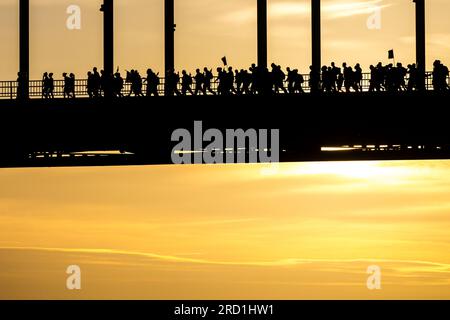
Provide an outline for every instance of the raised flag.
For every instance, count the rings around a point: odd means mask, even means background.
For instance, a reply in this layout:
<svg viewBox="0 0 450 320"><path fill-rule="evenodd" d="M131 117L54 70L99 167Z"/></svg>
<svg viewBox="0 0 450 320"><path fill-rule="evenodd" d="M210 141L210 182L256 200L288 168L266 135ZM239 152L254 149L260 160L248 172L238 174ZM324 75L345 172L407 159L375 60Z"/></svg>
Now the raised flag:
<svg viewBox="0 0 450 320"><path fill-rule="evenodd" d="M222 61L225 67L226 65L227 67L227 59L225 55L223 58L222 56Z"/></svg>
<svg viewBox="0 0 450 320"><path fill-rule="evenodd" d="M394 50L392 49L388 51L388 59L394 59Z"/></svg>

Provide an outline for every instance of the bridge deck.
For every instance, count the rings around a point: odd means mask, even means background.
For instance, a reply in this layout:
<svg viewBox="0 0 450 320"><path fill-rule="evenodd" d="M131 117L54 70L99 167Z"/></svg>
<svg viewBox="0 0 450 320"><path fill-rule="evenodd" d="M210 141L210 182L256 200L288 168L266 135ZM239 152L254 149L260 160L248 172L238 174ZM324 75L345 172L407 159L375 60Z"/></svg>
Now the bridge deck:
<svg viewBox="0 0 450 320"><path fill-rule="evenodd" d="M281 161L353 159L397 159L450 158L450 129L447 116L448 100L450 96L430 92L425 94L360 94L281 96L220 96L128 98L110 100L103 99L43 100L38 99L22 102L15 100L0 101L0 132L2 142L0 166L133 164L171 163L170 156L174 144L170 140L173 129L184 128L192 131L194 120L202 120L204 129L213 128L223 129L250 128L280 129ZM63 158L29 159L29 154L55 152L67 154L92 150L121 150L131 152L135 155L84 158L76 157ZM359 150L343 153L321 152L321 146L340 146L345 145L397 145L396 150L363 152ZM417 145L426 147L418 150Z"/></svg>

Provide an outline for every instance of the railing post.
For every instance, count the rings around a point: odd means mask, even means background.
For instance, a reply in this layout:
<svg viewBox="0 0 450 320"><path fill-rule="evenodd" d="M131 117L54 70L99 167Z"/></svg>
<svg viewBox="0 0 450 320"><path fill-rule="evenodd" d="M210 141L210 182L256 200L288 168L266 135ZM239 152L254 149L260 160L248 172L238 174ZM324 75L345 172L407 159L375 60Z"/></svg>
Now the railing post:
<svg viewBox="0 0 450 320"><path fill-rule="evenodd" d="M320 0L311 0L311 19L312 41L312 73L315 77L312 82L313 85L311 89L313 93L319 91L320 74L321 64L321 7Z"/></svg>
<svg viewBox="0 0 450 320"><path fill-rule="evenodd" d="M174 36L176 26L174 20L175 22L174 5L174 0L165 0L164 8L165 14L165 26L164 30L165 34L165 86L164 84L165 90L165 94L168 95L170 94L169 90L169 86L167 84L167 79L171 79L169 75L174 69L174 40L175 34Z"/></svg>
<svg viewBox="0 0 450 320"><path fill-rule="evenodd" d="M257 54L258 66L263 68L267 67L267 10L267 0L257 0Z"/></svg>
<svg viewBox="0 0 450 320"><path fill-rule="evenodd" d="M29 97L29 35L29 0L19 0L19 77L20 83L18 87L21 92L17 92L17 96L23 99L28 99Z"/></svg>
<svg viewBox="0 0 450 320"><path fill-rule="evenodd" d="M425 14L425 0L414 0L416 8L415 9L416 31L416 60L417 68L418 72L417 85L418 90L423 91L426 89L426 37Z"/></svg>
<svg viewBox="0 0 450 320"><path fill-rule="evenodd" d="M101 10L104 14L103 33L103 38L104 44L103 48L104 60L104 68L105 74L110 75L114 74L114 0L104 0L102 7L101 5Z"/></svg>

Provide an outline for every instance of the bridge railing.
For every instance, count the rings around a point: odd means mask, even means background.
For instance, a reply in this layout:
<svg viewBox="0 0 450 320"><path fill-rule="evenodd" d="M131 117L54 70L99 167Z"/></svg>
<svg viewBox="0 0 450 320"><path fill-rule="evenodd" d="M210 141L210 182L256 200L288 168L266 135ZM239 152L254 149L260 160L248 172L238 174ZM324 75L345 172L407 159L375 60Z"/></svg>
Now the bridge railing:
<svg viewBox="0 0 450 320"><path fill-rule="evenodd" d="M17 96L18 81L0 81L0 99L15 99ZM31 80L29 83L29 94L30 98L43 98L43 80ZM75 97L88 97L87 86L87 79L77 79L75 82ZM59 98L64 97L64 80L59 80L54 80L54 96ZM368 91L370 86L370 73L363 73L363 78L361 82L362 91ZM305 92L310 92L309 83L309 74L303 74L304 82L301 86ZM131 93L131 83L125 81L122 93L125 97ZM426 82L426 90L433 90L431 73L427 73ZM158 91L160 95L164 94L165 79L160 77L160 83L158 86ZM211 82L211 89L215 92L217 92L218 82L217 76ZM147 85L144 80L143 89L143 94L145 95ZM195 87L195 81L193 78L193 83L191 87L194 91ZM181 92L181 83L179 83L178 88ZM285 88L287 85L287 81L285 81ZM406 76L406 84L408 80Z"/></svg>

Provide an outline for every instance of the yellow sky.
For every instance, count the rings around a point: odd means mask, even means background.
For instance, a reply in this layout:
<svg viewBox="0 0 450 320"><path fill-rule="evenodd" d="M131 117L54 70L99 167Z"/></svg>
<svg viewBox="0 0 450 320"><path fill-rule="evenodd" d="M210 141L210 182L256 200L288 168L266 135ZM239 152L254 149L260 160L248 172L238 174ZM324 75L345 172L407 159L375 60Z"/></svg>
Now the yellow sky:
<svg viewBox="0 0 450 320"><path fill-rule="evenodd" d="M313 298L373 298L377 299L420 298L450 298L450 200L450 162L384 162L283 164L273 170L262 165L194 166L0 170L0 298L191 298L281 298L290 299ZM414 61L414 8L411 0L323 0L323 62L361 62L366 70L369 63L387 60L387 50L394 47L398 61ZM256 59L256 0L181 0L176 2L176 66L192 70L199 66L216 66L224 54L234 67L246 67ZM44 71L52 71L58 76L65 71L75 72L80 79L89 68L102 65L100 0L31 0L31 76L38 79ZM116 0L116 63L122 70L134 68L163 70L163 0ZM309 1L269 0L269 60L306 70L310 60ZM0 79L14 79L17 71L17 0L2 0L0 4ZM447 16L450 8L448 0L428 0L428 64L438 57L450 64L450 21ZM79 263L83 272L83 288L79 293L65 290L65 267ZM65 28L66 9L69 4L79 4L82 9L82 30L70 31ZM382 291L369 291L366 287L366 267L373 264L382 267ZM383 6L381 30L367 30L366 22L374 5Z"/></svg>
<svg viewBox="0 0 450 320"><path fill-rule="evenodd" d="M450 200L450 163L446 161L413 161L409 162L305 163L278 165L165 166L106 168L14 169L0 170L0 299L21 298L46 298L229 299L445 299L450 299ZM82 272L82 291L65 290L66 267L73 264L80 265ZM370 264L380 266L382 274L382 290L371 291L366 288L367 268Z"/></svg>
<svg viewBox="0 0 450 320"><path fill-rule="evenodd" d="M395 48L397 60L406 63L414 61L414 6L411 0L323 0L323 63L334 60L338 63L345 61L352 64L360 62L367 71L369 64L380 61L387 63L387 50ZM220 58L226 54L229 62L236 67L247 67L256 60L256 0L181 0L176 2L176 64L179 69L185 68L192 71L199 66L215 66L221 63ZM65 71L74 71L78 77L83 77L88 69L102 64L101 42L102 16L98 10L101 0L31 0L32 11L31 16L31 76L38 79L44 71L52 71L58 76ZM163 0L116 0L116 63L122 70L136 68L143 71L148 67L163 71ZM310 64L310 30L309 1L299 0L269 0L269 60L280 64L298 67L304 72ZM450 64L450 21L446 15L450 10L450 3L446 0L427 0L428 64L430 69L433 60L439 58ZM0 75L1 79L14 79L17 71L17 0L2 0L0 4L0 44L2 42ZM67 16L66 9L69 4L79 4L82 10L82 29L78 31L68 31L65 26ZM381 30L369 30L366 26L366 21L373 12L373 6L381 6Z"/></svg>

